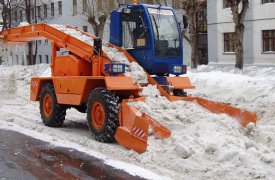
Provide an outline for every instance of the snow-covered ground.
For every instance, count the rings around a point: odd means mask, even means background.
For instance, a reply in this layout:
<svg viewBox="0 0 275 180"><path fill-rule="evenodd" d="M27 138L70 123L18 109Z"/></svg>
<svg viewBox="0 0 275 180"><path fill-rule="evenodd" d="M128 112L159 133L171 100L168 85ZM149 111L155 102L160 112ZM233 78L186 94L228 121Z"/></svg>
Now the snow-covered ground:
<svg viewBox="0 0 275 180"><path fill-rule="evenodd" d="M196 72L188 72L189 76L196 89L189 92L194 95L221 102L229 103L257 113L258 121L256 128L243 128L233 119L225 115L213 114L191 102L169 102L163 97L152 95L154 88L150 86L145 90L146 100L146 106L142 106L143 110L149 112L151 116L171 129L172 133L171 139L159 140L150 135L148 143L148 149L143 155L128 150L117 144L106 144L95 141L90 135L86 121L86 115L80 113L73 109L67 111L66 120L62 128L50 128L43 125L39 112L39 103L29 101L29 91L30 77L49 74L49 65L21 66L1 66L0 68L0 90L1 94L0 103L0 128L15 130L39 139L47 141L57 145L71 147L103 159L106 163L149 179L236 179L275 179L275 173L275 67L246 67L242 73L235 74L234 69L228 66L218 67L214 65L200 66Z"/></svg>

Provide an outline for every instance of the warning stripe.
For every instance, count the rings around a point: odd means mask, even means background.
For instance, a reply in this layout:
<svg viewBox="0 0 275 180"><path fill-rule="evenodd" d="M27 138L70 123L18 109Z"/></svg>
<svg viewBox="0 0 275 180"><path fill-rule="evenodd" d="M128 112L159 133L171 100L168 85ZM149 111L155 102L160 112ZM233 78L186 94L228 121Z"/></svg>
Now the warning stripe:
<svg viewBox="0 0 275 180"><path fill-rule="evenodd" d="M142 138L145 136L145 132L141 129L136 127L134 127L132 133L133 131L133 134Z"/></svg>

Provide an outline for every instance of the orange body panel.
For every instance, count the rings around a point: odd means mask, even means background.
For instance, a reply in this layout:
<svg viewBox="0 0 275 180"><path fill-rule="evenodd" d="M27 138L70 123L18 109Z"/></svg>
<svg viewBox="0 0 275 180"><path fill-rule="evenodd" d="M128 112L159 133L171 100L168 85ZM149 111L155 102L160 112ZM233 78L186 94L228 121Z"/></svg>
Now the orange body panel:
<svg viewBox="0 0 275 180"><path fill-rule="evenodd" d="M54 63L53 76L91 76L92 74L92 64L86 61L84 61L77 57L73 55L65 55L61 56L57 56L53 62Z"/></svg>
<svg viewBox="0 0 275 180"><path fill-rule="evenodd" d="M139 89L138 85L134 83L131 77L117 76L118 77L110 76L109 77L105 77L106 88L109 90L139 90Z"/></svg>
<svg viewBox="0 0 275 180"><path fill-rule="evenodd" d="M89 93L94 89L98 87L105 87L104 81L104 77L100 76L96 77L88 76L73 76L75 77L69 76L71 77L55 77L53 78L55 90L56 90L57 98L58 103L62 104L71 105L81 105L82 103L86 103L88 98Z"/></svg>
<svg viewBox="0 0 275 180"><path fill-rule="evenodd" d="M82 104L81 99L82 101L82 94L66 94L56 93L57 100L59 104L70 105L75 105L77 106Z"/></svg>
<svg viewBox="0 0 275 180"><path fill-rule="evenodd" d="M55 90L57 94L82 94L86 83L87 79L91 77L82 76L84 77L76 76L69 76L67 77L53 77L53 79ZM95 78L93 79L98 79L99 78ZM90 78L92 79L94 78Z"/></svg>

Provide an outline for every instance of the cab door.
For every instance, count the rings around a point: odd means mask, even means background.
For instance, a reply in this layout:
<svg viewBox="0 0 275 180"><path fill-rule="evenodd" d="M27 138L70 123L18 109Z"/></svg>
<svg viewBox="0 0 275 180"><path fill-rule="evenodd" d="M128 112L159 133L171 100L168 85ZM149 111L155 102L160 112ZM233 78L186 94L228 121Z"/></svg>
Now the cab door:
<svg viewBox="0 0 275 180"><path fill-rule="evenodd" d="M148 71L151 69L152 65L152 58L153 54L152 52L152 48L150 45L149 34L148 29L146 25L146 20L145 20L143 15L143 11L139 9L132 9L130 13L124 13L122 16L122 47L126 49L136 60L142 66Z"/></svg>

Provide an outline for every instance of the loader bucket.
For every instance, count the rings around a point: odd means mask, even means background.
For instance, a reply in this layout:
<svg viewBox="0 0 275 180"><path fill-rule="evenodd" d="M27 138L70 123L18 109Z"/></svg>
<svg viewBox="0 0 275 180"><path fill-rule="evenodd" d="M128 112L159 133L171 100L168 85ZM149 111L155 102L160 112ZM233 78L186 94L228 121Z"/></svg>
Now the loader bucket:
<svg viewBox="0 0 275 180"><path fill-rule="evenodd" d="M139 153L141 153L145 152L147 148L147 144L149 125L151 125L152 126L154 130L154 134L156 138L160 138L162 139L170 137L171 133L170 130L169 130L144 113L141 114L134 106L128 104L129 100L123 100L121 105L120 126L117 130L116 135L115 133L115 138L118 143L119 144L129 149L131 149ZM135 100L134 101L141 101L144 99L140 98ZM132 98L131 100L132 102L133 100Z"/></svg>

